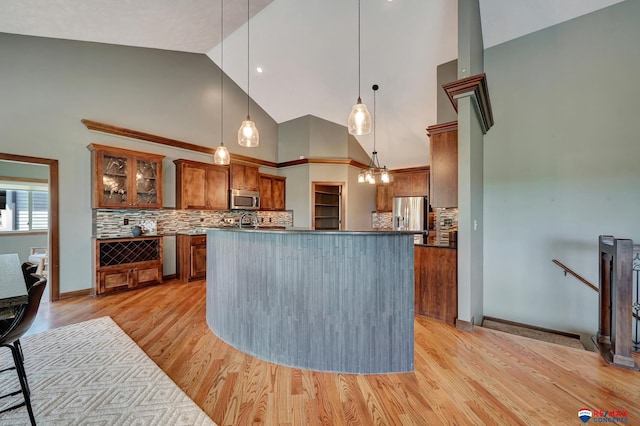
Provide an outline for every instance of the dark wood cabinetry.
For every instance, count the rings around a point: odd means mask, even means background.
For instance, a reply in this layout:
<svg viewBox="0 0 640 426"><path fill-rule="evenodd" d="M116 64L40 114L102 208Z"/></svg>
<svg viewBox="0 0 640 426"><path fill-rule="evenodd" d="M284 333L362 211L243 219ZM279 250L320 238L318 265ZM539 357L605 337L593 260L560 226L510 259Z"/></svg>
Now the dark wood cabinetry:
<svg viewBox="0 0 640 426"><path fill-rule="evenodd" d="M95 251L95 293L99 295L122 290L126 290L163 282L162 262L163 250L163 242L160 236L152 237L128 238L117 239L96 240Z"/></svg>
<svg viewBox="0 0 640 426"><path fill-rule="evenodd" d="M206 278L206 235L194 235L178 234L176 237L177 273L178 279L184 282L189 282Z"/></svg>
<svg viewBox="0 0 640 426"><path fill-rule="evenodd" d="M259 167L240 163L230 163L230 187L233 189L237 189L255 191L259 191Z"/></svg>
<svg viewBox="0 0 640 426"><path fill-rule="evenodd" d="M260 210L284 210L286 205L286 191L286 177L264 174L259 174Z"/></svg>
<svg viewBox="0 0 640 426"><path fill-rule="evenodd" d="M92 153L92 208L138 208L153 209L162 207L162 160L165 156L93 144L89 144L88 148Z"/></svg>
<svg viewBox="0 0 640 426"><path fill-rule="evenodd" d="M393 191L393 186L390 184L377 184L376 189L376 212L392 212L394 192Z"/></svg>
<svg viewBox="0 0 640 426"><path fill-rule="evenodd" d="M393 196L428 196L428 187L429 173L426 171L419 171L421 172L399 173L393 173Z"/></svg>
<svg viewBox="0 0 640 426"><path fill-rule="evenodd" d="M188 160L179 159L174 161L176 168L176 208L181 209L216 210L225 210L229 208L228 194L229 184L229 168L226 166L212 165Z"/></svg>
<svg viewBox="0 0 640 426"><path fill-rule="evenodd" d="M457 317L457 249L436 247L414 246L415 292L414 298L415 314L426 316L454 324Z"/></svg>
<svg viewBox="0 0 640 426"><path fill-rule="evenodd" d="M431 197L430 203L432 207L443 208L458 207L458 163L457 122L451 122L428 127L427 132L430 138L430 156L431 160L430 171Z"/></svg>

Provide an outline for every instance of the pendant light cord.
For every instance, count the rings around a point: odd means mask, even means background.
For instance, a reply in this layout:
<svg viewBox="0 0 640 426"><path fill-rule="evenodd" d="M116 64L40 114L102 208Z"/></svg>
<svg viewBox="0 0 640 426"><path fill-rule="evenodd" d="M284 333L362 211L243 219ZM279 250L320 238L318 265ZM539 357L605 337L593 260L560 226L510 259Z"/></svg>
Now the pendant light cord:
<svg viewBox="0 0 640 426"><path fill-rule="evenodd" d="M358 0L358 102L362 101L361 100L361 9L361 0Z"/></svg>
<svg viewBox="0 0 640 426"><path fill-rule="evenodd" d="M375 85L373 87L373 99L374 103L373 112L373 150L377 155L376 148L376 92L379 86Z"/></svg>
<svg viewBox="0 0 640 426"><path fill-rule="evenodd" d="M250 16L249 10L250 4L250 0L247 0L247 119L251 118L249 112L250 102L249 92L250 84L250 55L249 51L250 45L250 24L249 26Z"/></svg>
<svg viewBox="0 0 640 426"><path fill-rule="evenodd" d="M224 49L223 45L224 35L224 0L220 0L221 2L221 33L221 45L220 78L220 93L221 99L220 103L221 111L220 137L221 144L223 144L224 132L223 133L224 119L224 108L223 83L224 73L223 69L224 59Z"/></svg>

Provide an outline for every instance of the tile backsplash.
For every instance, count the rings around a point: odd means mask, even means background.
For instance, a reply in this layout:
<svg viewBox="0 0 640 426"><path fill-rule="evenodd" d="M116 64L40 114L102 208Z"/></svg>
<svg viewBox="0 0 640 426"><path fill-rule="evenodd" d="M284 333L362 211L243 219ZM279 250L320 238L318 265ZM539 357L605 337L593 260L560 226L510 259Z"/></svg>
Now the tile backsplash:
<svg viewBox="0 0 640 426"><path fill-rule="evenodd" d="M132 237L131 228L136 225L143 225L155 222L157 235L170 235L180 232L185 232L201 227L217 227L228 226L227 219L236 223L243 211L219 211L163 209L159 210L127 210L93 209L93 233L96 238ZM270 226L284 226L289 227L293 226L293 210L285 211L260 211L256 212L260 222ZM125 226L125 219L128 223Z"/></svg>
<svg viewBox="0 0 640 426"><path fill-rule="evenodd" d="M392 212L372 212L372 228L382 228L389 229L393 228Z"/></svg>
<svg viewBox="0 0 640 426"><path fill-rule="evenodd" d="M442 243L447 243L449 239L449 232L458 229L458 208L434 208L435 216L435 220L436 238Z"/></svg>

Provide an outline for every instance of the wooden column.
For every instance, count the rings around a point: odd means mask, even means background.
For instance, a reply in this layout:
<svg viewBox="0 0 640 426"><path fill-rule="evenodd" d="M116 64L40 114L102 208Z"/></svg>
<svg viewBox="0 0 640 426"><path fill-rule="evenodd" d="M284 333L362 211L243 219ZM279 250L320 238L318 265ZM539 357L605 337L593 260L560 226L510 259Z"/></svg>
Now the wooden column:
<svg viewBox="0 0 640 426"><path fill-rule="evenodd" d="M600 265L600 289L599 330L596 342L602 356L611 364L635 370L639 369L632 356L632 304L633 280L632 276L633 264L633 241L628 239L617 239L611 236L599 236Z"/></svg>

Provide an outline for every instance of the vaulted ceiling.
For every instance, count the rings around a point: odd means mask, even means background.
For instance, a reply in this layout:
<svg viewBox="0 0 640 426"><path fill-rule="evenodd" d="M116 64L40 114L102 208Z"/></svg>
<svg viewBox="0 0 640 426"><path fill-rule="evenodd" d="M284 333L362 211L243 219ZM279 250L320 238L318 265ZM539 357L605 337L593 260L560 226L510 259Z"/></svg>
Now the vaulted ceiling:
<svg viewBox="0 0 640 426"><path fill-rule="evenodd" d="M249 69L250 96L278 123L309 114L346 126L348 113L358 97L358 2L354 0L250 0L250 66L247 68L247 0L224 0L224 71L246 92ZM373 83L381 86L376 95L376 148L381 162L393 169L428 164L428 142L424 128L436 123L436 66L457 58L457 0L362 0L361 9L360 91L363 101L373 113ZM207 54L216 64L220 65L220 2L216 0L92 0L7 0L0 3L0 32L173 50ZM480 0L484 44L487 48L616 3L622 0ZM357 138L367 152L373 151L374 138L372 134ZM262 74L255 71L258 66L263 68Z"/></svg>

